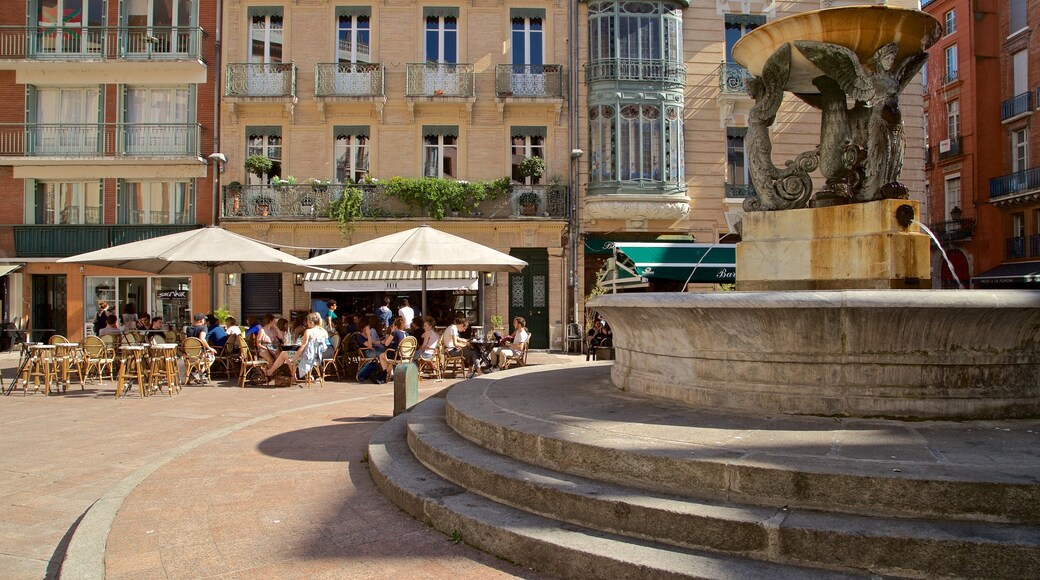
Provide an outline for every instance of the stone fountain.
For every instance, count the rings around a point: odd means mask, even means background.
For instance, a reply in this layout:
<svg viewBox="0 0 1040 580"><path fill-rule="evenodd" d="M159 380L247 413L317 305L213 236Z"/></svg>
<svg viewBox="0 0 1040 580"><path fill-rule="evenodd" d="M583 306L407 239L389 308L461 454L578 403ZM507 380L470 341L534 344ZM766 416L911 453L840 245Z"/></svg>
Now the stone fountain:
<svg viewBox="0 0 1040 580"><path fill-rule="evenodd" d="M1036 576L1040 552L1040 294L1015 291L936 291L921 289L929 278L927 241L914 220L918 209L899 182L903 145L898 96L940 30L934 19L913 9L842 6L774 21L753 32L734 47L734 56L755 73L748 143L757 196L748 200L737 253L738 292L605 295L590 302L613 326L616 358L613 364L538 364L461 383L386 423L369 442L370 469L376 485L402 509L445 534L503 558L563 578L838 578L872 576L1021 578ZM769 128L785 91L823 110L820 146L777 168L771 157ZM824 176L816 189L810 175Z"/></svg>
<svg viewBox="0 0 1040 580"><path fill-rule="evenodd" d="M899 96L926 59L924 51L941 36L941 26L933 17L918 10L886 6L849 6L814 11L774 21L751 32L734 46L733 56L755 76L748 84L753 100L747 136L749 166L757 194L746 199L737 256L737 293L612 295L596 298L589 306L605 314L614 329L617 359L612 372L615 385L624 390L719 409L841 416L929 419L1013 418L1040 415L1040 295L1015 291L926 291L930 280L929 240L914 221L919 209L899 180L904 144ZM769 129L787 92L822 111L820 145L779 167L773 164ZM810 174L818 169L825 181L816 189Z"/></svg>

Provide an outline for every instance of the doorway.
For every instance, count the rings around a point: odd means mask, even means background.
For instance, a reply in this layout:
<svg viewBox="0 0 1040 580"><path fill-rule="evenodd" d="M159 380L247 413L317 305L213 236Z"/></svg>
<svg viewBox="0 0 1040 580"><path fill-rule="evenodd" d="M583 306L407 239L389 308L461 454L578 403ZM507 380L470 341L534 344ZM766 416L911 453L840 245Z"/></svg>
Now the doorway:
<svg viewBox="0 0 1040 580"><path fill-rule="evenodd" d="M509 320L505 321L508 330L512 330L512 319L519 315L524 318L532 335L530 348L539 349L547 349L549 344L548 303L548 253L546 248L511 249L510 255L525 261L529 264L520 274L509 274L509 293L510 297Z"/></svg>
<svg viewBox="0 0 1040 580"><path fill-rule="evenodd" d="M67 302L66 281L66 275L32 275L32 318L29 324L31 328L54 329L56 334L67 336L67 313L66 306ZM35 340L44 340L47 338L42 336L38 338L34 336Z"/></svg>

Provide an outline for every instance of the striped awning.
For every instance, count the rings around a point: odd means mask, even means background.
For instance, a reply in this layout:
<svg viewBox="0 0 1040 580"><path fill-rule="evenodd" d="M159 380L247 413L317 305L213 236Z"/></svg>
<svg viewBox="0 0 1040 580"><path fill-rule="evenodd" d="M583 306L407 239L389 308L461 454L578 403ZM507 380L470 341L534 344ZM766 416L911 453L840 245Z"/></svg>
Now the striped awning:
<svg viewBox="0 0 1040 580"><path fill-rule="evenodd" d="M394 270L350 271L334 270L328 273L307 273L304 279L304 289L308 292L338 292L421 291L421 270L414 270ZM427 290L432 291L478 290L478 272L459 270L430 270L427 276Z"/></svg>
<svg viewBox="0 0 1040 580"><path fill-rule="evenodd" d="M0 264L0 277L4 276L20 268L24 264Z"/></svg>

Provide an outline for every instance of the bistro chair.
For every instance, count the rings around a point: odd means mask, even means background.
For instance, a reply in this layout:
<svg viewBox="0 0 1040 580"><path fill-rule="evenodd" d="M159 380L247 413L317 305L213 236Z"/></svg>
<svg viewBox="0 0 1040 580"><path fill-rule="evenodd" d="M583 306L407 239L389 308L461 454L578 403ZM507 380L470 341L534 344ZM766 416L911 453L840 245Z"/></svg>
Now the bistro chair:
<svg viewBox="0 0 1040 580"><path fill-rule="evenodd" d="M429 359L425 359L420 356L416 360L419 372L419 378L421 381L424 377L424 374L428 372L431 378L442 379L442 369L441 362L443 354L443 348L442 344L439 340L436 345L433 357Z"/></svg>
<svg viewBox="0 0 1040 580"><path fill-rule="evenodd" d="M86 336L83 344L85 368L83 375L83 381L90 379L91 370L97 370L98 382L103 384L103 370L107 366L110 376L110 380L115 381L115 376L114 367L115 359L106 346L103 340L96 336Z"/></svg>
<svg viewBox="0 0 1040 580"><path fill-rule="evenodd" d="M258 356L253 350L248 347L245 337L241 335L234 335L232 338L238 343L240 355L239 379L240 387L244 388L247 380L257 384L265 384L267 381L265 370L268 364L266 360Z"/></svg>
<svg viewBox="0 0 1040 580"><path fill-rule="evenodd" d="M185 363L185 375L184 384L205 384L209 382L209 366L205 353L208 352L205 348L201 340L195 337L189 337L184 340L182 347ZM192 379L192 372L196 373L196 377L194 381Z"/></svg>
<svg viewBox="0 0 1040 580"><path fill-rule="evenodd" d="M457 376L461 373L464 374L468 360L460 348L460 352L457 356L452 356L449 354L447 349L442 348L442 361L441 363L442 373L452 372L453 376Z"/></svg>
<svg viewBox="0 0 1040 580"><path fill-rule="evenodd" d="M108 334L100 337L104 344L107 350L114 359L116 355L116 350L119 345L118 339L116 335Z"/></svg>
<svg viewBox="0 0 1040 580"><path fill-rule="evenodd" d="M513 365L522 366L526 366L527 355L530 338L525 342L520 344L519 346L515 345L512 347L513 353L505 358L502 370L506 369Z"/></svg>
<svg viewBox="0 0 1040 580"><path fill-rule="evenodd" d="M386 351L388 365L390 369L390 373L392 376L393 368L398 364L411 362L417 347L417 339L412 336L408 336L401 340L396 351L392 350Z"/></svg>
<svg viewBox="0 0 1040 580"><path fill-rule="evenodd" d="M57 382L58 378L55 356L56 350L55 345L34 344L29 346L29 357L28 364L24 366L23 385L23 397L27 392L30 379L32 379L34 394L41 389L41 380L43 389L45 395L49 395L52 382Z"/></svg>
<svg viewBox="0 0 1040 580"><path fill-rule="evenodd" d="M322 359L321 364L321 373L323 377L328 378L329 376L330 368L335 370L335 376L340 379L342 375L340 364L341 351L343 345L343 341L335 341L336 343L331 355Z"/></svg>
<svg viewBox="0 0 1040 580"><path fill-rule="evenodd" d="M343 370L348 376L355 375L366 362L378 360L376 357L366 357L363 352L359 340L364 340L364 335L359 332L351 335L347 340L344 369Z"/></svg>
<svg viewBox="0 0 1040 580"><path fill-rule="evenodd" d="M70 341L64 336L55 334L48 339L47 344L52 345L56 345L60 343L69 343Z"/></svg>
<svg viewBox="0 0 1040 580"><path fill-rule="evenodd" d="M232 338L237 335L229 336L223 347L216 357L214 362L214 366L219 365L223 368L224 375L229 379L234 376L234 372L241 358L238 342Z"/></svg>

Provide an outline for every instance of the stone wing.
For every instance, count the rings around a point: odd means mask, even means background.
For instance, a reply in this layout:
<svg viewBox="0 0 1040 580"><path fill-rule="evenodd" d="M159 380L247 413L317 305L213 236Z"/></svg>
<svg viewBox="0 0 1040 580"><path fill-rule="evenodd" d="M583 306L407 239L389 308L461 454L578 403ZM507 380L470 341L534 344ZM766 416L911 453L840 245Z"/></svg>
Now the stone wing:
<svg viewBox="0 0 1040 580"><path fill-rule="evenodd" d="M917 74L928 59L928 53L923 52L905 58L900 65L896 75L898 80L900 92L903 90L913 77Z"/></svg>
<svg viewBox="0 0 1040 580"><path fill-rule="evenodd" d="M749 88L756 101L755 107L763 119L775 115L781 104L784 97L784 90L790 77L790 64L791 48L789 44L784 44L771 55L764 65L761 77L753 79Z"/></svg>
<svg viewBox="0 0 1040 580"><path fill-rule="evenodd" d="M859 61L855 53L846 47L834 44L811 41L794 41L795 45L802 54L822 72L836 81L847 95L859 101L869 101L874 95L874 87L870 76Z"/></svg>

